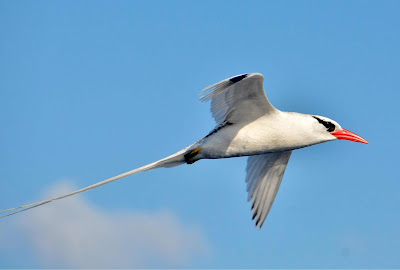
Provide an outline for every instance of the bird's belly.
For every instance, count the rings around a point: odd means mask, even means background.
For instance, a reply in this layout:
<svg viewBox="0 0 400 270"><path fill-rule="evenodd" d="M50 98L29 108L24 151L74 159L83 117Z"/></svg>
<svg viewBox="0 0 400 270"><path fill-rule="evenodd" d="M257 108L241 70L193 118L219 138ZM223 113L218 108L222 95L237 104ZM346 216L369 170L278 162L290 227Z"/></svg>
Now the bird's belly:
<svg viewBox="0 0 400 270"><path fill-rule="evenodd" d="M281 136L273 132L264 132L261 130L252 130L242 129L237 135L231 142L227 150L226 154L229 156L240 156L255 155L270 152L289 150L288 145L281 142Z"/></svg>
<svg viewBox="0 0 400 270"><path fill-rule="evenodd" d="M202 152L202 158L221 158L256 155L269 152L284 151L293 149L286 144L282 138L282 134L273 130L266 130L265 128L261 128L256 129L250 126L246 126L242 127L228 127L223 129L209 137L205 138L201 146Z"/></svg>

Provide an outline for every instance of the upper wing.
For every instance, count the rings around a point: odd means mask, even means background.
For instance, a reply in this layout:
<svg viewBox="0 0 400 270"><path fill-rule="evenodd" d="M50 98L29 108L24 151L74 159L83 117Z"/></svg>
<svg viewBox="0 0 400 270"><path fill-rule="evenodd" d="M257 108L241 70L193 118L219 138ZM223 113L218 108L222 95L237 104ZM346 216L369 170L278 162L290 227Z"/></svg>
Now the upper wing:
<svg viewBox="0 0 400 270"><path fill-rule="evenodd" d="M279 188L283 176L292 151L286 151L282 152L277 152L251 156L248 159L246 171L247 173L246 178L248 197L248 201L253 200L252 208L254 212L253 216L256 220L256 227L258 224L260 229L261 228L269 212Z"/></svg>
<svg viewBox="0 0 400 270"><path fill-rule="evenodd" d="M232 77L210 86L202 90L202 94L201 101L207 101L211 99L211 113L218 125L224 122L237 123L250 122L266 114L276 110L269 102L264 92L263 83L264 78L262 74L256 73L252 73L248 74L243 74Z"/></svg>

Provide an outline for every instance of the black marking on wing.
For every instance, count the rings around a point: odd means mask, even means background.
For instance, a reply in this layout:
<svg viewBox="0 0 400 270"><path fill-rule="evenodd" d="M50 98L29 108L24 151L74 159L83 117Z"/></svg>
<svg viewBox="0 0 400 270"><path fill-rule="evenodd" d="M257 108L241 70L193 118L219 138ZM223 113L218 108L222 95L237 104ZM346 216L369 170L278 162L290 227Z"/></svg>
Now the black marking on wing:
<svg viewBox="0 0 400 270"><path fill-rule="evenodd" d="M236 83L240 81L248 76L248 74L244 74L242 75L241 75L231 78L230 81L232 84Z"/></svg>
<svg viewBox="0 0 400 270"><path fill-rule="evenodd" d="M254 211L252 218L253 221L256 217L255 224L255 226L258 226L259 222L260 224L261 219L261 215L258 216L259 211L261 211L260 208L260 204L255 210L254 207L255 205L255 199L254 201L251 208L253 210L254 208ZM260 229L262 227L263 223L261 223L260 225Z"/></svg>
<svg viewBox="0 0 400 270"><path fill-rule="evenodd" d="M224 122L222 123L214 129L207 135L203 138L206 138L214 134L220 130L225 127L234 124L229 122L228 122Z"/></svg>
<svg viewBox="0 0 400 270"><path fill-rule="evenodd" d="M321 124L322 124L326 127L328 132L333 132L335 129L336 128L334 124L328 121L325 121L315 116L311 116L314 118Z"/></svg>

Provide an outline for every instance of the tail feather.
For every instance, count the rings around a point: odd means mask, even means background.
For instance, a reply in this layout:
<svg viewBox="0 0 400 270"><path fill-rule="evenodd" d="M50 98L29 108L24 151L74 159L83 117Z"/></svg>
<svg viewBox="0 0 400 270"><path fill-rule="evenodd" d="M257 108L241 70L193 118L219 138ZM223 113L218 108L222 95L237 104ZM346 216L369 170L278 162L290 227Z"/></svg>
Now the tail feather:
<svg viewBox="0 0 400 270"><path fill-rule="evenodd" d="M16 211L2 216L0 216L0 219L34 208L45 204L81 193L101 186L121 179L141 172L147 171L158 168L167 168L177 166L185 163L184 156L190 146L172 155L160 160L141 167L121 174L99 182L95 184L89 186L75 191L61 196L46 200L34 203L12 208L4 210L0 210L0 213L5 212Z"/></svg>

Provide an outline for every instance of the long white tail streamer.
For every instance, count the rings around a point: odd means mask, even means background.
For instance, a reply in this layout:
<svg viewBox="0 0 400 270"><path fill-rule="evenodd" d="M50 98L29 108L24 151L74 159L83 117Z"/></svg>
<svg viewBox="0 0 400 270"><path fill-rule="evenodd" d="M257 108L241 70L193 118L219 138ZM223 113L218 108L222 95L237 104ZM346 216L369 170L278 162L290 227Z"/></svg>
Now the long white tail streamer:
<svg viewBox="0 0 400 270"><path fill-rule="evenodd" d="M99 182L95 184L89 186L75 191L61 196L46 200L30 204L25 205L3 210L0 210L0 213L5 212L16 211L2 216L0 216L0 219L34 208L48 203L78 194L101 186L121 179L138 173L158 168L167 167L172 167L180 165L184 163L184 155L190 146L172 155L160 160L141 167L121 174Z"/></svg>

